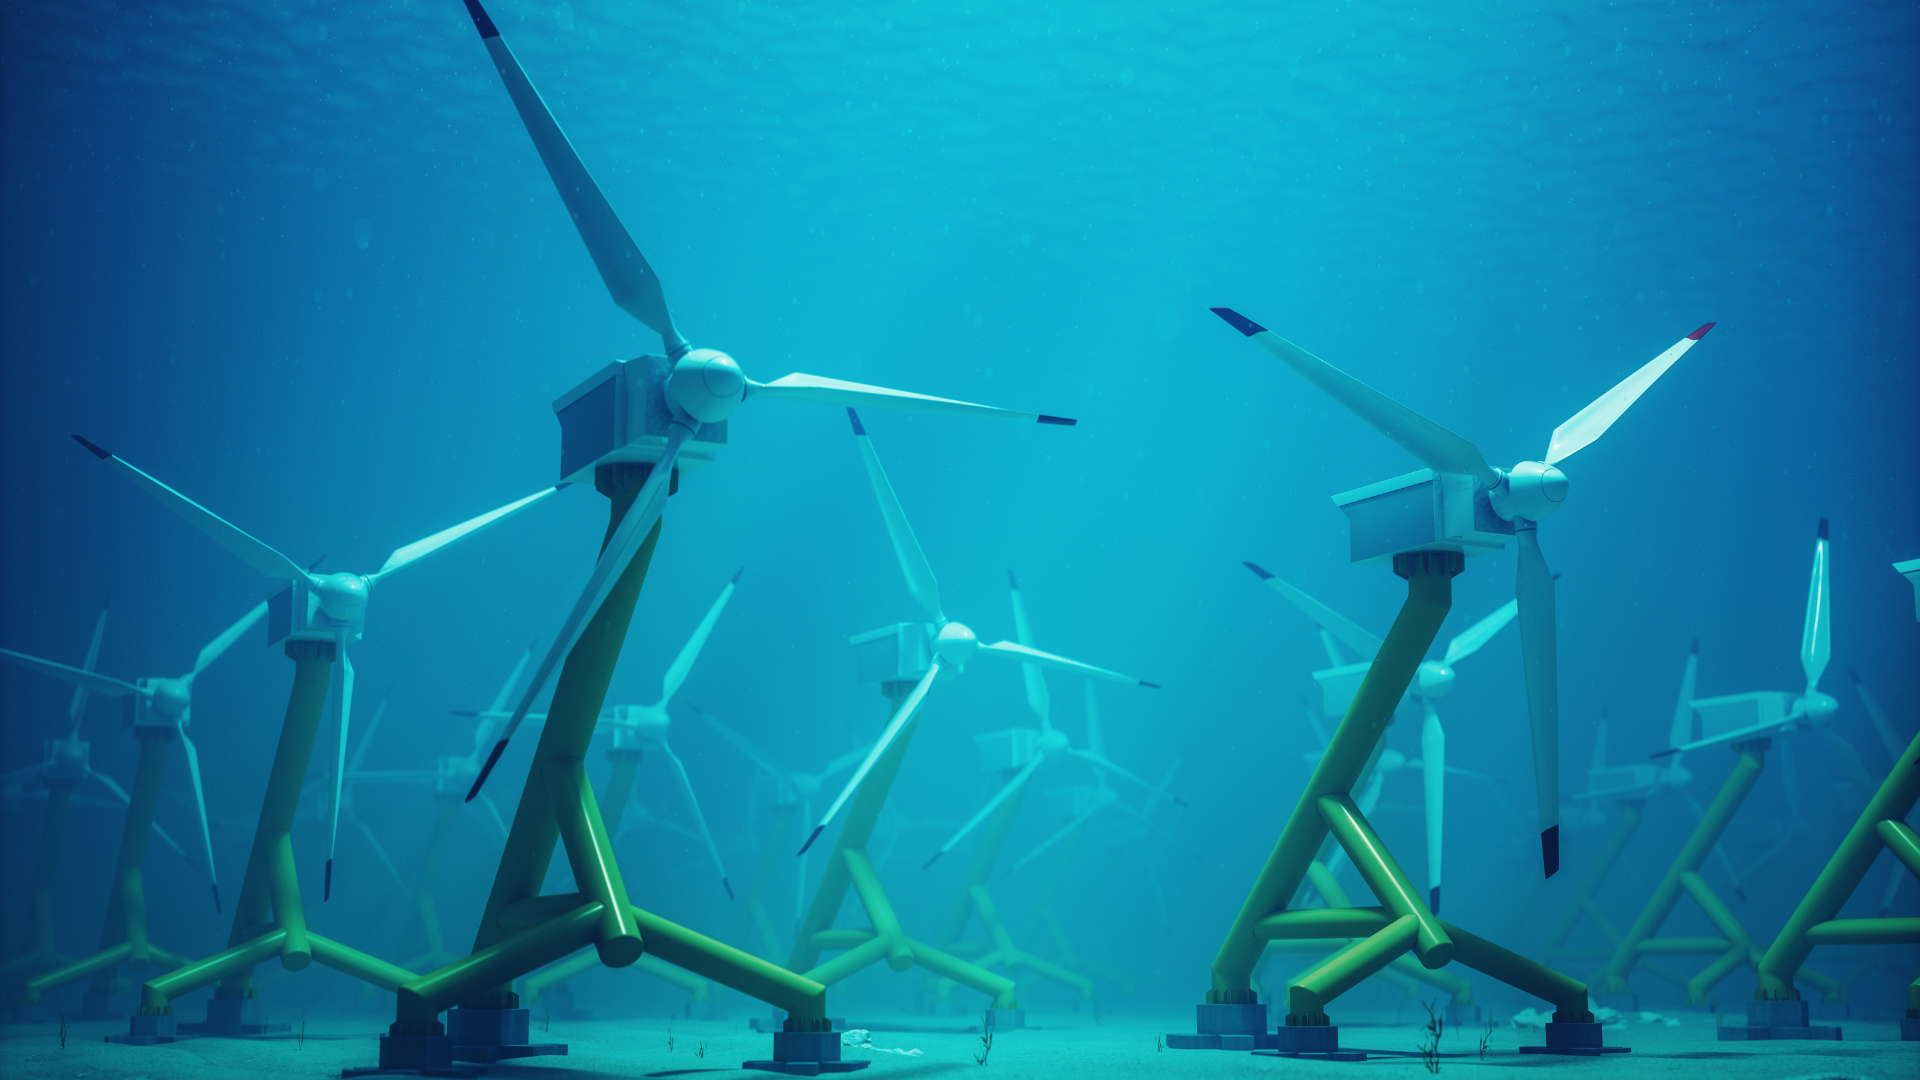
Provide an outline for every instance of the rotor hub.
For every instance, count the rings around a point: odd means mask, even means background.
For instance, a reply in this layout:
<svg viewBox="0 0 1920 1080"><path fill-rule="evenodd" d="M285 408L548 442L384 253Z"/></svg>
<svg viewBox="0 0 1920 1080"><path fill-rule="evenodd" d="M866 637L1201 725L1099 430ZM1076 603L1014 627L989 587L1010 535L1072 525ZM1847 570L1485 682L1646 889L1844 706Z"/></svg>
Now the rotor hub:
<svg viewBox="0 0 1920 1080"><path fill-rule="evenodd" d="M1401 752L1391 749L1387 749L1382 752L1377 768L1383 772L1390 772L1398 770L1406 765L1408 759Z"/></svg>
<svg viewBox="0 0 1920 1080"><path fill-rule="evenodd" d="M676 361L665 388L666 399L673 408L704 424L715 423L726 420L744 397L747 383L744 374L737 363L727 354L714 349L699 348L689 350Z"/></svg>
<svg viewBox="0 0 1920 1080"><path fill-rule="evenodd" d="M185 713L190 704L190 686L182 680L168 678L154 680L150 686L150 704L154 711L170 719L178 717Z"/></svg>
<svg viewBox="0 0 1920 1080"><path fill-rule="evenodd" d="M1677 763L1668 767L1662 774L1660 778L1661 785L1671 790L1681 790L1692 783L1693 775L1690 770Z"/></svg>
<svg viewBox="0 0 1920 1080"><path fill-rule="evenodd" d="M1568 495L1569 481L1565 474L1554 466L1536 461L1522 461L1511 470L1502 473L1500 482L1489 494L1495 512L1502 518L1509 521L1519 518L1537 522L1557 511Z"/></svg>
<svg viewBox="0 0 1920 1080"><path fill-rule="evenodd" d="M616 731L645 746L657 746L665 742L670 728L670 718L665 709L653 706L633 705L614 706L613 717Z"/></svg>
<svg viewBox="0 0 1920 1080"><path fill-rule="evenodd" d="M1050 756L1058 754L1068 749L1069 743L1065 734L1058 729L1050 728L1041 733L1037 745L1037 749L1042 756Z"/></svg>
<svg viewBox="0 0 1920 1080"><path fill-rule="evenodd" d="M1819 690L1815 689L1808 692L1801 700L1800 706L1811 723L1824 724L1838 711L1838 703L1835 698Z"/></svg>
<svg viewBox="0 0 1920 1080"><path fill-rule="evenodd" d="M1440 662L1429 661L1421 664L1417 672L1417 692L1419 696L1434 699L1442 698L1453 686L1456 675L1450 666Z"/></svg>
<svg viewBox="0 0 1920 1080"><path fill-rule="evenodd" d="M965 664L979 648L978 638L970 628L957 622L949 621L940 628L934 646L936 652L941 659L963 669Z"/></svg>
<svg viewBox="0 0 1920 1080"><path fill-rule="evenodd" d="M370 591L367 579L359 575L343 572L322 576L315 586L322 611L337 623L353 625L364 621Z"/></svg>

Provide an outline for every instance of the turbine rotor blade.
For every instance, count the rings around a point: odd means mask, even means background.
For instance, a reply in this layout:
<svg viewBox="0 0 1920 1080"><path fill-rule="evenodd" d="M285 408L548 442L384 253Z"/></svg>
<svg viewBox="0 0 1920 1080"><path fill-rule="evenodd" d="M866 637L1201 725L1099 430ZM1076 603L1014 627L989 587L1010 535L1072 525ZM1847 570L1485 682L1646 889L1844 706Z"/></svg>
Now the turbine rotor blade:
<svg viewBox="0 0 1920 1080"><path fill-rule="evenodd" d="M524 651L493 700L488 712L504 714L508 707L512 694L532 657L533 645L530 646Z"/></svg>
<svg viewBox="0 0 1920 1080"><path fill-rule="evenodd" d="M1375 429L1436 472L1470 475L1491 489L1500 479L1474 444L1431 421L1330 364L1227 308L1212 308L1215 313Z"/></svg>
<svg viewBox="0 0 1920 1080"><path fill-rule="evenodd" d="M193 668L186 677L190 679L198 675L222 655L241 636L267 614L268 603L263 601L257 604L238 620L200 650Z"/></svg>
<svg viewBox="0 0 1920 1080"><path fill-rule="evenodd" d="M1697 639L1694 639L1686 662L1679 694L1670 730L1669 747L1677 751L1688 744L1692 736L1693 707L1699 659Z"/></svg>
<svg viewBox="0 0 1920 1080"><path fill-rule="evenodd" d="M981 652L1004 655L1030 663L1059 669L1084 676L1157 689L1161 688L1157 684L1034 649L1008 640L978 646Z"/></svg>
<svg viewBox="0 0 1920 1080"><path fill-rule="evenodd" d="M861 453L909 592L939 624L947 622L941 607L937 580L856 412L849 407L848 412L857 444Z"/></svg>
<svg viewBox="0 0 1920 1080"><path fill-rule="evenodd" d="M198 759L197 748L187 733L183 724L179 731L193 789L203 837L207 862L207 870L217 914L221 908L218 889L217 874L202 774Z"/></svg>
<svg viewBox="0 0 1920 1080"><path fill-rule="evenodd" d="M336 699L330 760L333 770L329 816L329 851L323 881L323 902L330 900L331 882L337 845L338 828L346 769L346 752L350 730L351 708L355 676L348 649L351 632L347 627L336 628L336 671L339 685Z"/></svg>
<svg viewBox="0 0 1920 1080"><path fill-rule="evenodd" d="M93 672L97 665L98 655L103 639L110 602L110 593L99 612L83 666L86 671ZM70 737L77 740L89 695L88 686L76 685L70 701L69 713L70 725Z"/></svg>
<svg viewBox="0 0 1920 1080"><path fill-rule="evenodd" d="M453 543L476 533L561 490L557 487L550 487L436 533L428 537L394 550L380 569L368 577L370 584L376 583L385 577Z"/></svg>
<svg viewBox="0 0 1920 1080"><path fill-rule="evenodd" d="M1443 662L1450 666L1478 651L1516 616L1518 609L1518 600L1511 600L1498 609L1455 637L1449 642Z"/></svg>
<svg viewBox="0 0 1920 1080"><path fill-rule="evenodd" d="M686 344L673 326L659 278L635 244L478 0L466 0L467 8L521 118L614 302L662 337L672 360Z"/></svg>
<svg viewBox="0 0 1920 1080"><path fill-rule="evenodd" d="M734 575L705 615L663 676L662 695L659 705L664 709L684 682L721 614L734 592L743 569Z"/></svg>
<svg viewBox="0 0 1920 1080"><path fill-rule="evenodd" d="M119 679L7 649L0 649L0 658L58 680L86 689L90 692L119 697L140 692L136 685Z"/></svg>
<svg viewBox="0 0 1920 1080"><path fill-rule="evenodd" d="M930 868L933 863L950 851L985 820L1015 792L1022 788L1045 759L1043 755L1035 754L1033 758L1013 777L1005 784L923 865L923 869Z"/></svg>
<svg viewBox="0 0 1920 1080"><path fill-rule="evenodd" d="M1024 856L1005 872L1009 875L1023 868L1046 851L1068 838L1105 806L1098 804L1080 814Z"/></svg>
<svg viewBox="0 0 1920 1080"><path fill-rule="evenodd" d="M1517 530L1517 593L1523 661L1532 740L1544 876L1551 877L1558 871L1558 770L1557 655L1554 582L1540 549L1534 523L1526 522Z"/></svg>
<svg viewBox="0 0 1920 1080"><path fill-rule="evenodd" d="M550 677L570 651L632 561L663 512L670 489L670 481L678 454L700 426L675 420L657 462L598 559L586 585L531 680L465 798L471 802L478 794Z"/></svg>
<svg viewBox="0 0 1920 1080"><path fill-rule="evenodd" d="M1430 910L1438 913L1441 899L1446 767L1445 732L1432 702L1423 697L1424 715L1421 745L1428 867Z"/></svg>
<svg viewBox="0 0 1920 1080"><path fill-rule="evenodd" d="M1051 729L1050 712L1050 697L1041 668L1031 663L1022 663L1023 681L1029 706L1038 718L1044 731ZM1033 637L1021 593L1013 570L1008 570L1008 579L1017 639L1020 645L1032 647Z"/></svg>
<svg viewBox="0 0 1920 1080"><path fill-rule="evenodd" d="M75 434L74 439L99 458L106 461L203 532L258 571L269 577L293 581L312 580L307 571L282 554L176 490L115 455Z"/></svg>
<svg viewBox="0 0 1920 1080"><path fill-rule="evenodd" d="M1362 660L1371 660L1382 646L1382 640L1290 583L1252 562L1243 562L1248 569L1291 602L1320 627L1358 654Z"/></svg>
<svg viewBox="0 0 1920 1080"><path fill-rule="evenodd" d="M804 855L818 838L840 809L852 796L877 762L890 746L900 731L919 709L941 668L941 662L936 655L929 669L897 711L840 793L810 833L798 853Z"/></svg>
<svg viewBox="0 0 1920 1080"><path fill-rule="evenodd" d="M1820 518L1813 567L1810 580L1800 653L1807 693L1815 691L1831 657L1831 626L1828 560L1829 543L1827 519Z"/></svg>
<svg viewBox="0 0 1920 1080"><path fill-rule="evenodd" d="M863 407L958 416L992 416L1051 425L1072 426L1078 422L1074 419L1007 409L793 372L770 383L748 381L747 396L843 406L849 409Z"/></svg>
<svg viewBox="0 0 1920 1080"><path fill-rule="evenodd" d="M1708 323L1673 345L1630 375L1559 426L1552 435L1543 463L1551 465L1564 460L1596 440L1659 378L1716 324Z"/></svg>
<svg viewBox="0 0 1920 1080"><path fill-rule="evenodd" d="M789 775L787 770L758 747L732 728L697 706L693 706L693 711L739 750L757 767L778 779L784 779Z"/></svg>
<svg viewBox="0 0 1920 1080"><path fill-rule="evenodd" d="M662 740L661 748L673 767L683 793L699 830L699 836L704 842L730 901L735 899L728 875L718 848L713 839L684 765L668 744Z"/></svg>
<svg viewBox="0 0 1920 1080"><path fill-rule="evenodd" d="M1849 676L1871 720L1891 759L1897 762L1904 751L1904 746L1880 706L1856 671L1849 669Z"/></svg>

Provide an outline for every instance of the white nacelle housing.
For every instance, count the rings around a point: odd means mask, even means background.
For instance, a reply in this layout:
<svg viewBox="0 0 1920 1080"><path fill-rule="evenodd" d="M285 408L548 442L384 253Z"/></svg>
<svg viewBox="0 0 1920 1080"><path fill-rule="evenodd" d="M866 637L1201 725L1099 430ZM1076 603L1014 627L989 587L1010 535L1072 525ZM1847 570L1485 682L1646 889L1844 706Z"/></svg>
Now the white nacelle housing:
<svg viewBox="0 0 1920 1080"><path fill-rule="evenodd" d="M853 636L849 639L855 653L857 680L859 684L896 681L918 681L930 669L933 654L932 645L936 630L928 623L898 623Z"/></svg>
<svg viewBox="0 0 1920 1080"><path fill-rule="evenodd" d="M672 369L664 357L648 355L609 364L553 402L553 408L561 426L561 482L591 482L597 465L612 463L651 463L660 459L674 414L665 395ZM713 462L717 449L728 441L725 419L703 423L697 434L682 448L675 467L681 474L691 473ZM711 380L697 379L681 384L679 396L698 400L692 389ZM710 350L695 350L682 359L683 364L699 352L725 357Z"/></svg>
<svg viewBox="0 0 1920 1080"><path fill-rule="evenodd" d="M1422 470L1333 496L1333 500L1349 519L1351 562L1388 566L1395 554L1425 550L1459 551L1469 558L1501 549L1514 532L1514 525L1495 512L1488 491L1470 476Z"/></svg>

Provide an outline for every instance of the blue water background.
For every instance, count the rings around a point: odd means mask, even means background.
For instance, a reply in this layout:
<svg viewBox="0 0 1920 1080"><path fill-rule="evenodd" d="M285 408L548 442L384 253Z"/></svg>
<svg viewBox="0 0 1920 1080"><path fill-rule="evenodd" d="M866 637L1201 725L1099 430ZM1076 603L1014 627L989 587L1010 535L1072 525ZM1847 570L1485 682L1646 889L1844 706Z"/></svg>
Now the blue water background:
<svg viewBox="0 0 1920 1080"><path fill-rule="evenodd" d="M1579 788L1603 708L1616 761L1661 748L1687 643L1701 640L1700 694L1801 687L1797 648L1816 518L1832 519L1834 725L1878 777L1890 762L1845 674L1857 669L1907 738L1920 712L1912 591L1888 565L1920 554L1916 60L1920 15L1912 4L1334 4L496 3L499 25L664 282L680 329L768 380L792 369L1081 418L1074 430L871 411L865 419L956 615L991 640L1012 635L1004 572L1019 571L1040 646L1164 683L1164 691L1100 690L1111 756L1150 775L1182 762L1166 837L1103 824L1060 895L1083 954L1138 980L1108 1001L1184 1008L1306 778L1308 671L1325 665L1312 625L1240 566L1254 559L1381 634L1405 592L1386 569L1349 565L1345 522L1328 497L1418 465L1206 311L1230 304L1476 442L1496 465L1540 455L1553 426L1700 323L1719 324L1598 443L1567 463L1573 497L1540 531L1559 582L1563 785ZM610 303L459 3L125 4L63 1L0 8L0 645L77 663L104 593L114 602L100 669L128 677L185 670L199 646L272 586L70 442L76 431L121 453L299 559L370 572L391 549L556 479L554 399L610 359L658 350L658 340ZM759 401L741 408L720 461L675 496L609 700L651 702L666 664L732 572L748 572L678 702L703 706L802 769L874 735L886 705L854 680L847 635L914 617L841 410ZM607 504L582 485L384 587L358 653L362 710L389 702L369 767L424 768L471 737L450 709L482 707L528 641L550 637L592 563ZM1568 829L1565 872L1521 915L1538 864L1518 639L1510 629L1469 662L1443 708L1453 761L1502 776L1511 815L1467 782L1450 789L1448 918L1522 945L1555 913L1605 832ZM235 896L291 676L288 661L253 635L200 681L194 711L226 895ZM1017 669L982 658L932 704L892 801L912 819L964 819L986 792L971 737L1028 722ZM334 900L317 902L325 828L305 819L295 837L314 928L396 960L402 894L358 834L344 831ZM1769 939L1860 805L1817 736L1793 739L1808 825L1738 911ZM632 832L619 855L638 903L718 937L751 942L691 839L657 827ZM748 762L681 707L672 733L740 883L750 878L766 823ZM87 952L101 917L121 815L77 806L56 898L63 947ZM197 956L226 943L201 879L158 843L146 859L155 940ZM0 668L0 772L30 765L65 722L62 687ZM884 873L904 919L933 936L968 860L918 869L943 834L905 833ZM439 898L450 946L470 942L500 844L489 822L466 814ZM1627 922L1692 823L1682 798L1664 798L1604 897L1614 921ZM432 818L425 792L360 790L357 804L405 876L419 863ZM0 936L20 941L41 806L8 802L0 854ZM1743 867L1788 833L1780 769L1771 768L1725 844ZM1443 639L1512 597L1512 553L1472 561ZM114 703L96 700L86 723L96 767L128 782L135 752ZM834 994L868 1010L910 1006L920 984L878 970ZM673 1008L667 988L600 973L580 985L630 1008ZM1417 814L1383 810L1379 826L1417 882L1424 862ZM185 843L197 831L177 752L158 820ZM660 817L687 820L660 761L647 760L635 798ZM287 1002L349 1001L351 983L318 970L274 989ZM996 886L1018 932L1043 876L1029 872ZM1083 739L1079 684L1052 678L1056 721ZM1691 758L1704 802L1733 760L1719 749ZM1008 852L1019 854L1054 826L1033 798ZM490 787L510 801L527 772L521 746ZM1388 781L1387 804L1419 804L1412 770ZM1405 715L1390 744L1417 755L1418 715ZM1080 765L1056 765L1037 787L1089 782ZM1035 983L1029 1005L1064 1008L1065 992ZM1852 909L1871 915L1885 861ZM1707 931L1686 907L1675 931Z"/></svg>

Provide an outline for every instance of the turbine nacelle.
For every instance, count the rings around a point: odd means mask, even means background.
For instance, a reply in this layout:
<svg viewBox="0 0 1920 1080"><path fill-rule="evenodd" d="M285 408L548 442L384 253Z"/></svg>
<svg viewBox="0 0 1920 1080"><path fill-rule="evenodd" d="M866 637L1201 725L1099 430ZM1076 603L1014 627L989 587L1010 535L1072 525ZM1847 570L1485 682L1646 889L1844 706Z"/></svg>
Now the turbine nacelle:
<svg viewBox="0 0 1920 1080"><path fill-rule="evenodd" d="M1068 750L1069 742L1065 733L1058 729L1050 727L1041 732L1035 748L1042 757L1050 757L1060 754Z"/></svg>
<svg viewBox="0 0 1920 1080"><path fill-rule="evenodd" d="M1817 689L1812 689L1794 703L1793 711L1813 725L1825 725L1838 710L1838 701L1832 696Z"/></svg>
<svg viewBox="0 0 1920 1080"><path fill-rule="evenodd" d="M189 708L191 699L191 684L187 680L175 678L157 678L146 682L149 704L153 711L170 720L175 720L184 716Z"/></svg>
<svg viewBox="0 0 1920 1080"><path fill-rule="evenodd" d="M744 398L748 383L739 365L728 355L715 349L697 348L686 352L676 360L665 387L665 397L672 408L704 424L718 423L727 419Z"/></svg>
<svg viewBox="0 0 1920 1080"><path fill-rule="evenodd" d="M1404 754L1396 750L1389 748L1382 752L1377 765L1377 770L1384 773L1396 771L1406 766L1407 760Z"/></svg>
<svg viewBox="0 0 1920 1080"><path fill-rule="evenodd" d="M1660 772L1658 780L1660 787L1670 790L1680 790L1690 785L1693 779L1693 774L1680 763L1676 762Z"/></svg>
<svg viewBox="0 0 1920 1080"><path fill-rule="evenodd" d="M1445 663L1434 661L1428 661L1421 664L1417 670L1415 695L1426 698L1437 699L1445 696L1453 686L1456 677L1453 668Z"/></svg>
<svg viewBox="0 0 1920 1080"><path fill-rule="evenodd" d="M1565 474L1555 466L1537 461L1523 461L1510 470L1496 470L1501 480L1488 493L1493 510L1504 520L1522 519L1538 522L1557 511L1568 497L1569 481Z"/></svg>
<svg viewBox="0 0 1920 1080"><path fill-rule="evenodd" d="M615 747L656 748L666 741L671 722L666 710L662 707L642 705L620 705L613 708L612 722L615 726Z"/></svg>

